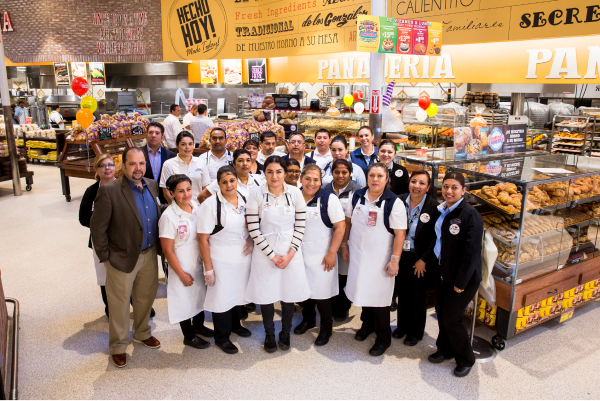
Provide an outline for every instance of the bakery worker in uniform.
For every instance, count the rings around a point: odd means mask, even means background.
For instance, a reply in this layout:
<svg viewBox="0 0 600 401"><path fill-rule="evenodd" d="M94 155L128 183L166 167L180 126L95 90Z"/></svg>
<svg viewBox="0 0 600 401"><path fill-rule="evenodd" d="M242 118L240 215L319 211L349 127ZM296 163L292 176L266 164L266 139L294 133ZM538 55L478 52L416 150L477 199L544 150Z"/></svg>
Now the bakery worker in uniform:
<svg viewBox="0 0 600 401"><path fill-rule="evenodd" d="M294 330L294 334L304 334L307 330L316 326L316 316L315 305L319 310L321 321L319 334L315 341L315 346L322 346L327 344L332 334L332 328L333 320L331 299L339 293L337 262L337 253L345 232L345 216L340 202L336 195L321 188L321 169L315 164L310 164L305 166L301 174L302 194L307 205L304 239L302 243L304 262L311 292L311 298L301 304L303 320Z"/></svg>
<svg viewBox="0 0 600 401"><path fill-rule="evenodd" d="M367 171L367 187L354 192L351 203L346 212L346 230L342 245L342 256L349 264L347 284L345 290L349 300L355 305L363 308L361 316L362 326L355 336L356 341L364 341L371 333L376 332L376 341L368 353L372 356L381 356L391 344L390 309L395 277L397 275L407 226L406 210L402 202L386 187L389 173L388 167L381 163L374 163Z"/></svg>
<svg viewBox="0 0 600 401"><path fill-rule="evenodd" d="M331 137L330 132L326 129L321 128L315 134L315 139L314 139L317 149L310 152L308 156L315 161L318 166L322 169L330 162L333 161L332 153L329 147L331 143Z"/></svg>
<svg viewBox="0 0 600 401"><path fill-rule="evenodd" d="M247 217L249 233L255 243L252 255L252 266L245 301L261 305L261 309L266 336L264 344L265 351L271 353L276 351L278 346L283 350L290 349L290 335L295 302L302 302L309 298L311 293L306 273L301 247L305 226L306 203L300 189L283 183L287 167L280 156L270 156L265 163L265 174L267 182L262 186L251 190L247 204ZM279 336L279 342L275 342L274 309L274 302L281 302L282 314L282 330Z"/></svg>
<svg viewBox="0 0 600 401"><path fill-rule="evenodd" d="M264 131L260 136L260 143L261 149L256 159L257 163L264 164L266 160L269 156L285 156L285 153L280 152L275 150L276 146L277 136L273 132L269 131Z"/></svg>
<svg viewBox="0 0 600 401"><path fill-rule="evenodd" d="M252 159L252 164L250 170L251 174L259 174L264 176L264 165L258 162L257 159L259 152L260 145L257 140L253 139L248 139L250 140L245 141L243 145L243 149L247 150L250 152Z"/></svg>
<svg viewBox="0 0 600 401"><path fill-rule="evenodd" d="M385 164L388 168L390 173L389 184L389 189L398 196L409 192L409 175L407 169L403 166L397 163L393 163L396 156L396 150L395 143L388 139L381 141L378 152L379 161Z"/></svg>
<svg viewBox="0 0 600 401"><path fill-rule="evenodd" d="M396 278L396 287L399 297L397 313L397 327L392 333L393 338L400 339L406 336L403 343L408 346L414 346L423 338L426 321L426 297L427 283L434 267L426 263L431 260L436 239L434 226L439 215L437 199L427 195L432 181L428 172L421 170L416 170L410 175L409 192L398 197L405 205L408 219L407 232L399 265L399 272ZM380 155L385 151L383 144L380 148Z"/></svg>
<svg viewBox="0 0 600 401"><path fill-rule="evenodd" d="M189 177L183 174L176 174L169 177L166 183L174 201L170 204L162 215L159 224L159 232L162 248L169 265L169 271L167 285L167 300L170 324L179 323L184 336L184 344L200 350L210 346L209 342L197 336L199 334L208 337L212 337L214 331L204 326L205 315L204 310L206 291L196 231L198 210L192 194L192 183Z"/></svg>
<svg viewBox="0 0 600 401"><path fill-rule="evenodd" d="M378 149L373 143L374 137L372 129L368 126L363 126L358 130L358 135L360 143L360 147L350 153L351 161L359 166L366 175L368 167L377 161Z"/></svg>
<svg viewBox="0 0 600 401"><path fill-rule="evenodd" d="M226 149L227 139L225 130L220 127L214 127L210 133L210 138L211 150L202 154L199 156L200 164L204 170L208 173L210 182L216 180L216 175L219 168L230 164L232 160L232 152Z"/></svg>
<svg viewBox="0 0 600 401"><path fill-rule="evenodd" d="M306 147L305 142L305 138L303 134L297 132L290 135L288 142L289 155L282 156L284 160L294 159L299 162L301 172L305 165L309 164L316 163L314 159L304 153Z"/></svg>
<svg viewBox="0 0 600 401"><path fill-rule="evenodd" d="M481 260L483 229L483 221L479 212L463 198L466 190L464 176L457 172L448 172L442 182L442 192L445 202L438 207L440 215L435 224L436 242L433 251L435 256L432 261L439 263L441 281L436 294L436 310L439 327L439 332L436 344L438 350L427 358L433 363L440 363L450 359L455 359L456 363L454 374L459 377L467 376L475 362L469 334L463 322L464 311L475 295L482 279Z"/></svg>
<svg viewBox="0 0 600 401"><path fill-rule="evenodd" d="M337 160L341 159L345 160L349 160L348 155L348 144L344 136L340 135L332 139L331 146L331 151L333 158L333 160L327 163L323 169L323 185L328 184L334 180L333 173L333 163ZM351 162L352 167L350 172L351 174L350 179L361 188L366 186L366 179L365 174L359 166Z"/></svg>
<svg viewBox="0 0 600 401"><path fill-rule="evenodd" d="M55 105L53 106L52 107L52 111L50 114L49 118L51 126L51 128L64 130L65 128L64 124L64 120L61 114L60 113L60 107L59 105Z"/></svg>
<svg viewBox="0 0 600 401"><path fill-rule="evenodd" d="M283 161L286 163L287 170L285 178L285 183L291 186L300 187L300 178L301 170L300 163L295 159L288 159Z"/></svg>
<svg viewBox="0 0 600 401"><path fill-rule="evenodd" d="M204 264L204 275L208 287L204 307L213 314L215 344L227 354L235 354L239 349L229 340L232 332L242 337L250 337L252 333L241 325L241 306L245 304L244 300L250 272L251 254L253 247L253 241L248 234L245 214L247 198L238 191L238 179L235 168L223 165L217 172L218 191L200 205L197 231L201 254Z"/></svg>

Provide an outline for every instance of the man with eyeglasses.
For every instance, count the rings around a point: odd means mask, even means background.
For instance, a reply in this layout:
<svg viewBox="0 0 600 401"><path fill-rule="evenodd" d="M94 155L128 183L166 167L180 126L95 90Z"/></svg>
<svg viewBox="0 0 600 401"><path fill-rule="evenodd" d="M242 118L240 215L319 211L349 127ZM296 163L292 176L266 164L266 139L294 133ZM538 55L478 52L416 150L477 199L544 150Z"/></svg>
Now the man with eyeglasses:
<svg viewBox="0 0 600 401"><path fill-rule="evenodd" d="M308 164L313 164L317 162L306 154L305 156L305 147L306 149L305 139L304 135L300 133L292 133L289 138L288 142L288 146L289 154L282 157L286 161L291 158L297 160L300 164L300 171Z"/></svg>
<svg viewBox="0 0 600 401"><path fill-rule="evenodd" d="M152 122L148 124L146 140L147 144L141 148L145 156L147 168L144 177L152 179L159 183L163 166L166 161L176 156L176 154L167 149L162 146L165 138L164 133L164 126L160 123ZM162 191L159 191L159 199L162 204L168 204Z"/></svg>
<svg viewBox="0 0 600 401"><path fill-rule="evenodd" d="M223 128L219 127L216 127L211 130L210 137L211 150L200 155L200 165L204 169L208 170L209 177L211 182L216 180L217 172L220 167L230 164L233 158L232 153L228 150L226 150L226 142L227 144L226 134Z"/></svg>

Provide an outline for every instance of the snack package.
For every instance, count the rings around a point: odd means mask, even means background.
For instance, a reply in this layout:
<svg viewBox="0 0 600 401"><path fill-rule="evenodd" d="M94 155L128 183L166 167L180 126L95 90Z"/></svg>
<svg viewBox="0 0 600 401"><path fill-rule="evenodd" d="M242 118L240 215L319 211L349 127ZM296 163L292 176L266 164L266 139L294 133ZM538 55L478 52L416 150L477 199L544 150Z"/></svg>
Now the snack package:
<svg viewBox="0 0 600 401"><path fill-rule="evenodd" d="M327 110L327 114L330 116L338 116L340 115L340 111L336 108L334 104L332 104L330 108Z"/></svg>
<svg viewBox="0 0 600 401"><path fill-rule="evenodd" d="M476 107L476 117L473 118L470 122L470 126L472 127L476 127L487 126L487 122L483 118L481 114L485 109L486 108L480 107Z"/></svg>

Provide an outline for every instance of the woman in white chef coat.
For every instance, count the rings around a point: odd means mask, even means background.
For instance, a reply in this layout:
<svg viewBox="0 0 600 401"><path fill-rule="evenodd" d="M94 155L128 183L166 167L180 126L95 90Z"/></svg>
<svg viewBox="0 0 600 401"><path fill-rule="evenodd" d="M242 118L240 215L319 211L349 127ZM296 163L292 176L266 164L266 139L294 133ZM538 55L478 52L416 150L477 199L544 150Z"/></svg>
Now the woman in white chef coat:
<svg viewBox="0 0 600 401"><path fill-rule="evenodd" d="M395 278L398 273L400 256L403 248L407 223L406 210L402 202L386 187L389 177L389 170L383 163L375 163L367 169L367 187L354 192L351 203L346 211L346 230L342 245L342 256L349 264L348 279L345 291L350 301L363 308L361 316L362 326L355 336L357 341L363 341L374 331L377 337L374 345L368 353L373 356L381 356L391 344L390 309Z"/></svg>
<svg viewBox="0 0 600 401"><path fill-rule="evenodd" d="M345 213L354 192L362 188L362 186L350 180L355 166L349 161L345 159L335 159L332 165L333 180L329 184L323 185L323 189L332 193L339 198L342 207ZM334 320L340 322L348 318L350 309L352 304L348 299L344 291L347 282L348 268L348 264L341 256L341 252L342 248L340 247L338 254L339 293L331 300ZM361 168L356 167L363 175Z"/></svg>
<svg viewBox="0 0 600 401"><path fill-rule="evenodd" d="M251 189L262 185L265 181L264 176L259 174L255 175L250 172L252 161L250 152L243 149L237 149L233 154L232 166L235 170L237 178L237 191L247 199ZM198 198L201 203L213 194L217 193L220 187L218 178L205 188L203 190Z"/></svg>
<svg viewBox="0 0 600 401"><path fill-rule="evenodd" d="M159 185L162 189L166 200L171 203L173 199L171 196L166 183L169 177L175 174L184 174L190 178L192 183L192 193L194 202L198 202L198 198L203 188L210 184L209 174L203 171L199 158L193 156L194 142L194 138L192 134L184 131L179 133L176 138L176 146L178 150L177 156L166 161L163 166Z"/></svg>
<svg viewBox="0 0 600 401"><path fill-rule="evenodd" d="M251 254L254 241L249 237L245 218L246 198L238 190L238 179L235 168L223 165L217 172L218 191L200 206L197 230L201 256L204 263L204 275L208 286L204 308L212 312L216 345L226 353L231 354L238 353L238 348L229 340L232 332L242 337L250 337L252 333L241 325L241 307L244 303L246 289L250 272Z"/></svg>
<svg viewBox="0 0 600 401"><path fill-rule="evenodd" d="M344 136L340 135L332 139L330 148L333 159L332 161L327 163L323 169L323 186L333 181L333 163L337 160L349 160L348 144ZM366 179L363 170L357 165L349 161L352 165L351 174L351 180L362 188L362 187L366 186Z"/></svg>
<svg viewBox="0 0 600 401"><path fill-rule="evenodd" d="M269 156L265 162L266 183L262 186L251 190L247 204L247 217L249 234L253 238L255 245L252 255L252 266L245 300L260 305L266 334L264 345L265 351L271 353L276 351L278 346L283 350L290 349L290 335L294 310L294 303L304 301L311 296L301 248L305 225L306 203L299 188L285 184L284 179L287 167L284 160L278 156ZM274 303L281 300L282 316L282 329L279 336L279 342L275 342Z"/></svg>
<svg viewBox="0 0 600 401"><path fill-rule="evenodd" d="M169 266L169 279L167 283L167 296L169 320L171 324L179 323L184 336L184 344L199 349L208 348L211 344L196 335L212 336L212 331L204 326L204 306L206 290L202 269L202 265L196 232L197 216L197 205L193 200L191 179L184 174L176 174L169 177L167 183L171 198L175 199L162 215L159 221L159 234L161 245Z"/></svg>
<svg viewBox="0 0 600 401"><path fill-rule="evenodd" d="M316 326L316 317L315 304L318 309L321 317L320 331L315 341L315 346L322 346L327 344L332 334L332 326L333 322L331 298L339 293L337 265L337 253L342 241L345 231L345 215L339 200L333 193L321 189L321 170L317 164L309 164L304 167L300 177L303 198L307 203L304 239L302 243L304 262L311 292L311 298L301 303L303 321L294 329L294 333L299 335L304 334L307 330Z"/></svg>

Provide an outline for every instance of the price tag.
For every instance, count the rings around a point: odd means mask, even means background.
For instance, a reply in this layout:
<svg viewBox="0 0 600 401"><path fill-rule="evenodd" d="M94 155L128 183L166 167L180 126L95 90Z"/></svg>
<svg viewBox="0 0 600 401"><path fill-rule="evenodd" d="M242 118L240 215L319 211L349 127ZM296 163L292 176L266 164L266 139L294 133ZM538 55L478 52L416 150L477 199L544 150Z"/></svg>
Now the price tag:
<svg viewBox="0 0 600 401"><path fill-rule="evenodd" d="M561 323L572 318L574 313L574 307L563 312L560 317L559 323Z"/></svg>
<svg viewBox="0 0 600 401"><path fill-rule="evenodd" d="M131 127L132 135L143 135L143 128L141 124L132 124Z"/></svg>
<svg viewBox="0 0 600 401"><path fill-rule="evenodd" d="M576 254L572 257L572 260L571 264L575 264L579 263L584 260L584 252Z"/></svg>
<svg viewBox="0 0 600 401"><path fill-rule="evenodd" d="M102 127L100 131L99 138L101 140L105 140L112 139L112 135L111 128L109 127Z"/></svg>
<svg viewBox="0 0 600 401"><path fill-rule="evenodd" d="M260 136L260 134L258 133L251 133L249 136L250 140L256 140L258 143Z"/></svg>

